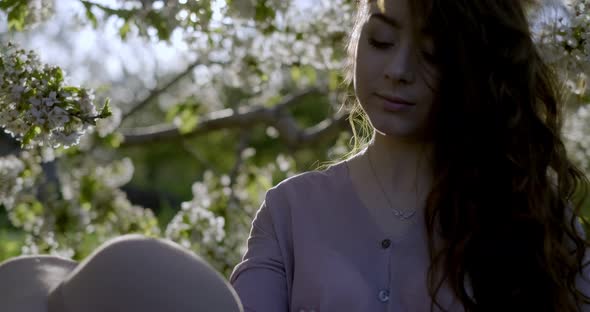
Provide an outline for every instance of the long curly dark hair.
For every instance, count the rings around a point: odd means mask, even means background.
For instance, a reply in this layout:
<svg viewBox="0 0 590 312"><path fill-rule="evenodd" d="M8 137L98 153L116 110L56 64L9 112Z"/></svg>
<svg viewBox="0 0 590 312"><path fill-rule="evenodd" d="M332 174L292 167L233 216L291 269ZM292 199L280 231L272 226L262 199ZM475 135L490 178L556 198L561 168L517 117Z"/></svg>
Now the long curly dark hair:
<svg viewBox="0 0 590 312"><path fill-rule="evenodd" d="M467 311L578 311L578 304L589 300L576 288L576 278L585 266L584 253L589 242L581 231L581 206L589 182L582 172L569 160L561 137L562 119L562 96L559 82L553 70L544 63L533 41L525 9L530 2L514 0L408 0L414 16L432 32L441 79L437 102L433 107L430 124L434 147L435 182L428 198L425 219L431 263L428 276L428 291L434 299L444 282L448 284ZM351 83L354 56L361 20L370 0L361 0L356 23L348 45L347 83ZM367 120L357 103L352 112ZM431 305L444 309L435 299Z"/></svg>

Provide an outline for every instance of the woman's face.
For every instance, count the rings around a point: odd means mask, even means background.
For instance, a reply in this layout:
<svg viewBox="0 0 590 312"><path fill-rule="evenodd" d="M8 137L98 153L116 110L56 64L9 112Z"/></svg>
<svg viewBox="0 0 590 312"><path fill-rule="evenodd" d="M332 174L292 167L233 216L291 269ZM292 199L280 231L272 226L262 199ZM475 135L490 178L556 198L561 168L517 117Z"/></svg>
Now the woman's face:
<svg viewBox="0 0 590 312"><path fill-rule="evenodd" d="M432 38L413 17L407 0L373 0L369 5L368 11L361 23L360 36L357 46L354 73L354 85L356 95L363 109L367 114L374 128L380 133L405 139L422 140L428 136L425 128L430 110L435 100L435 93L438 86L439 74L434 58L434 47Z"/></svg>

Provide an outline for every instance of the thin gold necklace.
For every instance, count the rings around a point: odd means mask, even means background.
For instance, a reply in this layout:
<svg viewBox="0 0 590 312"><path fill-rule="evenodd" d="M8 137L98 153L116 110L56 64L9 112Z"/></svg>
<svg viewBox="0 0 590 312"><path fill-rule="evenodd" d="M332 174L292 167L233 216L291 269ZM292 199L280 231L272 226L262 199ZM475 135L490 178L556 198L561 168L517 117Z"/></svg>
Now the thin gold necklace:
<svg viewBox="0 0 590 312"><path fill-rule="evenodd" d="M411 219L415 214L417 210L417 209L410 210L409 212L404 212L394 208L389 198L377 176L371 159L370 153L370 149L368 149L367 152L368 157L372 173L374 177L389 205L392 210L394 215L398 218L404 221L407 221Z"/></svg>

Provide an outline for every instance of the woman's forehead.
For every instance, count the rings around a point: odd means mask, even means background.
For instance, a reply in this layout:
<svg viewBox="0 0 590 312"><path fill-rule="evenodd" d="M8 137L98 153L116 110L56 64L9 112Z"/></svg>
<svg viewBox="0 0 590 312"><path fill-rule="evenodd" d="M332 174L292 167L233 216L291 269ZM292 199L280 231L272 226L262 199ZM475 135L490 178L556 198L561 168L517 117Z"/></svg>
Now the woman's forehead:
<svg viewBox="0 0 590 312"><path fill-rule="evenodd" d="M424 10L419 9L419 0L369 0L368 16L378 15L392 22L388 24L396 24L399 28L403 28L409 26L417 30L420 28L420 33L430 33L428 30L428 25L423 25L426 18ZM414 1L414 3L410 5L410 1Z"/></svg>
<svg viewBox="0 0 590 312"><path fill-rule="evenodd" d="M399 15L407 12L408 4L408 0L369 0L369 9L371 13L379 13L387 15Z"/></svg>

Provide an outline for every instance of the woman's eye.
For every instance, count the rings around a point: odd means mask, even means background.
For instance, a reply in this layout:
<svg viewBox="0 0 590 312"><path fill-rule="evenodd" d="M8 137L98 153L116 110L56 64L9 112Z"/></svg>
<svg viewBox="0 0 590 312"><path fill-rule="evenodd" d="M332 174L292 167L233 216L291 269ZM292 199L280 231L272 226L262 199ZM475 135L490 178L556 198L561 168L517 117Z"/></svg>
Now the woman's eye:
<svg viewBox="0 0 590 312"><path fill-rule="evenodd" d="M379 41L371 38L369 40L369 44L374 47L378 49L386 49L394 45L393 44L393 43Z"/></svg>

